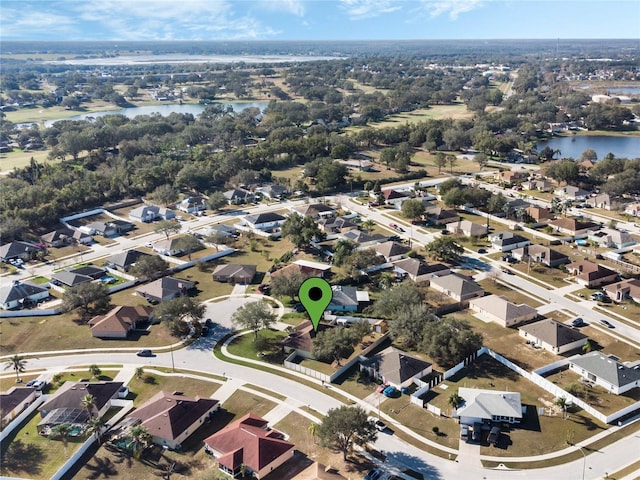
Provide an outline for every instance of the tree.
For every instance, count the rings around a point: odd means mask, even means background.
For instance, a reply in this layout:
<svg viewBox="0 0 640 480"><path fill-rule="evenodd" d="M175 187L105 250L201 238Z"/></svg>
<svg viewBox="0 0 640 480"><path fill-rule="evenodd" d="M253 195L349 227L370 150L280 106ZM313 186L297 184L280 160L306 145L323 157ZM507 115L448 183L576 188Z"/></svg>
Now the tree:
<svg viewBox="0 0 640 480"><path fill-rule="evenodd" d="M180 232L182 227L180 223L168 220L160 220L156 225L154 229L155 233L161 233L165 235L166 239L168 239L170 235Z"/></svg>
<svg viewBox="0 0 640 480"><path fill-rule="evenodd" d="M396 314L412 306L419 305L423 302L423 298L421 290L412 282L405 282L390 289L382 291L379 298L370 309L373 315L385 318L395 318Z"/></svg>
<svg viewBox="0 0 640 480"><path fill-rule="evenodd" d="M481 172L487 165L488 163L488 157L483 153L479 153L474 156L474 160L479 166Z"/></svg>
<svg viewBox="0 0 640 480"><path fill-rule="evenodd" d="M208 197L206 204L207 208L211 210L218 210L227 205L228 203L227 199L222 192L217 191L212 194Z"/></svg>
<svg viewBox="0 0 640 480"><path fill-rule="evenodd" d="M96 399L93 395L89 394L85 394L81 399L81 405L89 414L90 418L93 418L94 410L96 407Z"/></svg>
<svg viewBox="0 0 640 480"><path fill-rule="evenodd" d="M373 423L369 421L365 410L360 407L341 406L341 407L330 409L317 429L317 433L320 440L321 445L337 449L343 453L343 457L346 461L348 454L355 445L364 446L369 443L375 441L377 437L377 432Z"/></svg>
<svg viewBox="0 0 640 480"><path fill-rule="evenodd" d="M457 409L460 404L461 404L462 400L463 399L459 396L458 392L455 392L451 393L448 399L448 403L452 408Z"/></svg>
<svg viewBox="0 0 640 480"><path fill-rule="evenodd" d="M301 284L310 276L298 270L290 273L285 272L278 275L272 275L270 283L271 289L271 293L277 295L285 295L290 296L292 302L294 301Z"/></svg>
<svg viewBox="0 0 640 480"><path fill-rule="evenodd" d="M440 174L442 170L442 168L446 166L447 162L446 156L442 152L438 152L435 157L435 164L438 168L438 174Z"/></svg>
<svg viewBox="0 0 640 480"><path fill-rule="evenodd" d="M475 332L465 323L456 319L444 319L439 321L426 323L423 333L423 338L420 349L434 359L440 364L444 366L452 366L458 363L472 354L482 347L483 339L481 334Z"/></svg>
<svg viewBox="0 0 640 480"><path fill-rule="evenodd" d="M54 426L51 430L50 438L57 439L61 439L63 443L64 453L67 458L67 448L68 440L71 435L73 428L70 423L65 422Z"/></svg>
<svg viewBox="0 0 640 480"><path fill-rule="evenodd" d="M315 445L317 431L319 426L314 422L309 423L308 432L311 434Z"/></svg>
<svg viewBox="0 0 640 480"><path fill-rule="evenodd" d="M63 300L63 306L65 310L69 311L75 308L79 308L81 313L82 318L87 318L90 313L96 313L104 311L108 309L110 299L107 287L101 283L86 282L70 288L66 290Z"/></svg>
<svg viewBox="0 0 640 480"><path fill-rule="evenodd" d="M275 321L275 316L272 312L268 304L263 300L258 300L260 301L248 303L239 308L232 316L231 320L234 325L250 329L254 332L254 343L258 338L258 332L262 329L267 329L271 327Z"/></svg>
<svg viewBox="0 0 640 480"><path fill-rule="evenodd" d="M384 257L378 255L372 248L361 250L354 250L343 263L347 267L348 275L355 277L359 277L366 268L384 263Z"/></svg>
<svg viewBox="0 0 640 480"><path fill-rule="evenodd" d="M368 219L361 223L361 228L367 232L370 232L375 228L376 224L372 219Z"/></svg>
<svg viewBox="0 0 640 480"><path fill-rule="evenodd" d="M507 200L502 193L492 194L487 203L487 211L493 214L502 212L505 204L507 203Z"/></svg>
<svg viewBox="0 0 640 480"><path fill-rule="evenodd" d="M99 446L101 442L102 430L107 425L103 417L92 417L88 422L86 432L90 435L94 435L97 441Z"/></svg>
<svg viewBox="0 0 640 480"><path fill-rule="evenodd" d="M176 248L183 251L187 253L189 262L191 260L191 256L193 252L203 247L199 239L193 235L188 234L180 237L176 240L175 244Z"/></svg>
<svg viewBox="0 0 640 480"><path fill-rule="evenodd" d="M188 330L187 323L189 320L194 327L198 326L206 311L206 307L202 304L190 297L180 296L180 297L163 302L154 308L154 317L159 320L168 322L169 327L172 333L177 336Z"/></svg>
<svg viewBox="0 0 640 480"><path fill-rule="evenodd" d="M6 361L5 366L5 370L10 369L14 369L16 376L16 383L20 383L20 379L19 374L25 372L27 362L25 358L17 354L15 354Z"/></svg>
<svg viewBox="0 0 640 480"><path fill-rule="evenodd" d="M596 151L590 148L585 150L582 154L581 158L584 162L588 160L593 162L597 161L598 157Z"/></svg>
<svg viewBox="0 0 640 480"><path fill-rule="evenodd" d="M453 174L453 169L457 164L457 157L454 155L447 155L446 158L448 165L449 165L450 173Z"/></svg>
<svg viewBox="0 0 640 480"><path fill-rule="evenodd" d="M150 196L155 200L155 201L165 206L174 203L178 198L178 193L172 186L168 184L157 186Z"/></svg>
<svg viewBox="0 0 640 480"><path fill-rule="evenodd" d="M451 178L439 184L438 190L440 195L444 195L450 190L457 188L464 188L463 182L457 178Z"/></svg>
<svg viewBox="0 0 640 480"><path fill-rule="evenodd" d="M561 408L563 412L563 419L566 419L566 415L568 403L566 398L564 397L559 397L554 401L555 405Z"/></svg>
<svg viewBox="0 0 640 480"><path fill-rule="evenodd" d="M402 213L404 217L413 220L421 218L425 211L425 206L420 200L416 199L410 199L405 201L402 205Z"/></svg>
<svg viewBox="0 0 640 480"><path fill-rule="evenodd" d="M341 239L335 245L332 260L334 265L339 266L343 265L351 254L355 249L355 244L349 240Z"/></svg>
<svg viewBox="0 0 640 480"><path fill-rule="evenodd" d="M466 189L456 187L447 191L442 197L442 199L446 206L456 208L467 203Z"/></svg>
<svg viewBox="0 0 640 480"><path fill-rule="evenodd" d="M324 234L319 228L313 217L308 215L302 216L294 213L288 216L281 229L282 236L287 238L298 248L304 248L310 245L314 238L319 240L324 238Z"/></svg>
<svg viewBox="0 0 640 480"><path fill-rule="evenodd" d="M140 425L137 425L128 430L131 437L130 447L131 446L134 458L139 459L142 453L152 442L152 436L144 426Z"/></svg>
<svg viewBox="0 0 640 480"><path fill-rule="evenodd" d="M407 349L415 349L422 341L422 336L426 322L437 320L436 316L432 314L430 308L424 304L420 303L418 304L410 304L397 311L394 317L389 323L389 330L392 337L400 340L402 346Z"/></svg>
<svg viewBox="0 0 640 480"><path fill-rule="evenodd" d="M144 374L144 367L137 367L135 370L135 378L139 380L140 380L143 378Z"/></svg>
<svg viewBox="0 0 640 480"><path fill-rule="evenodd" d="M91 378L95 378L97 379L101 376L102 372L100 368L96 364L92 364L89 368L89 373L91 374Z"/></svg>
<svg viewBox="0 0 640 480"><path fill-rule="evenodd" d="M353 345L361 339L356 339L356 335L349 329L344 327L337 327L318 332L312 342L313 346L312 353L316 360L330 362L335 361L339 366L341 358L347 358L353 351Z"/></svg>
<svg viewBox="0 0 640 480"><path fill-rule="evenodd" d="M144 277L150 279L158 278L165 275L169 266L167 262L159 256L155 255L146 255L139 258L130 270L130 273L137 277Z"/></svg>
<svg viewBox="0 0 640 480"><path fill-rule="evenodd" d="M569 184L576 180L579 175L579 168L576 162L569 159L565 159L549 164L546 170L546 174L558 182L565 182Z"/></svg>
<svg viewBox="0 0 640 480"><path fill-rule="evenodd" d="M441 236L424 247L431 256L437 260L449 262L457 261L461 257L464 252L464 248L457 243L453 238L449 237Z"/></svg>

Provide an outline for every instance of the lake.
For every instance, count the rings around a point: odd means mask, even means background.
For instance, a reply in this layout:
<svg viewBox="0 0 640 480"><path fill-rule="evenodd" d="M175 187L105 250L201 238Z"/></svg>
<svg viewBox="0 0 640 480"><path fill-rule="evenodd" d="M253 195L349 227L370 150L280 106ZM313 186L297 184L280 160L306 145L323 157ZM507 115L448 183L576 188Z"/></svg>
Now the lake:
<svg viewBox="0 0 640 480"><path fill-rule="evenodd" d="M546 141L538 143L536 147L538 152L547 146L555 150L560 150L562 157L570 157L576 159L580 158L585 150L592 149L597 153L598 159L602 159L609 153L613 153L615 157L626 158L640 158L640 137L602 136L571 136L569 137L556 137Z"/></svg>
<svg viewBox="0 0 640 480"><path fill-rule="evenodd" d="M614 88L609 88L607 89L609 93L619 94L630 95L640 95L640 87L618 87Z"/></svg>
<svg viewBox="0 0 640 480"><path fill-rule="evenodd" d="M45 127L50 127L54 123L61 120L83 120L89 117L95 118L108 115L123 115L130 119L140 115L149 115L157 113L163 116L167 116L172 113L191 114L195 116L199 115L206 107L206 105L196 104L161 104L163 105L142 106L105 111L93 112L86 113L64 118L44 121ZM236 113L247 108L256 107L263 111L267 106L269 102L229 102L227 103L211 103L216 105L231 106Z"/></svg>
<svg viewBox="0 0 640 480"><path fill-rule="evenodd" d="M111 66L128 65L178 64L201 64L208 63L225 64L229 63L266 64L297 62L303 62L340 59L345 57L298 55L198 55L176 54L160 54L158 55L125 55L106 58L80 58L60 60L55 60L43 62L50 64Z"/></svg>

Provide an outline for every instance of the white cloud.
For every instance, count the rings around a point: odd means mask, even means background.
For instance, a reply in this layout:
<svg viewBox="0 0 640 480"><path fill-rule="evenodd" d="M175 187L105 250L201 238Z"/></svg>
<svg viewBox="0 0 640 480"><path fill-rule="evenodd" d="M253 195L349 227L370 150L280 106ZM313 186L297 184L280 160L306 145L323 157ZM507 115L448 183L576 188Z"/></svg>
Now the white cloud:
<svg viewBox="0 0 640 480"><path fill-rule="evenodd" d="M42 11L38 11L31 9L29 5L25 5L12 2L3 2L0 9L2 20L2 27L1 36L9 38L38 38L40 32L47 35L54 33L61 35L61 39L71 31L75 22L72 18L56 12Z"/></svg>
<svg viewBox="0 0 640 480"><path fill-rule="evenodd" d="M259 0L258 4L261 9L272 11L285 12L301 17L305 16L305 11L304 2L301 0Z"/></svg>
<svg viewBox="0 0 640 480"><path fill-rule="evenodd" d="M483 6L483 0L422 0L422 4L428 9L431 16L434 17L447 14L452 20L456 20L460 14L474 10Z"/></svg>
<svg viewBox="0 0 640 480"><path fill-rule="evenodd" d="M353 19L362 19L375 17L402 9L402 7L398 1L394 0L339 0L340 7L347 12L347 15Z"/></svg>

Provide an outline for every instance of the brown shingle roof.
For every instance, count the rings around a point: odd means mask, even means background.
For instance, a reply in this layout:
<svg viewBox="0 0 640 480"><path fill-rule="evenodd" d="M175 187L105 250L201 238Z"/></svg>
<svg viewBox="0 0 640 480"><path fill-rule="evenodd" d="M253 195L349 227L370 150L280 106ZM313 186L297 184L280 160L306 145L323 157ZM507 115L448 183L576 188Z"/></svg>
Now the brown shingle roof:
<svg viewBox="0 0 640 480"><path fill-rule="evenodd" d="M295 445L280 438L281 434L273 430L265 430L269 422L249 412L242 418L204 440L206 445L220 454L218 462L229 469L234 470L243 464L255 471L259 471L292 449Z"/></svg>
<svg viewBox="0 0 640 480"><path fill-rule="evenodd" d="M104 332L120 331L124 333L129 332L135 325L137 321L146 319L150 316L153 309L147 306L117 306L104 315L100 315L93 318L88 322L94 335Z"/></svg>
<svg viewBox="0 0 640 480"><path fill-rule="evenodd" d="M133 412L129 417L139 419L142 425L147 428L148 432L155 437L173 441L219 403L218 400L197 397L193 398L161 391Z"/></svg>
<svg viewBox="0 0 640 480"><path fill-rule="evenodd" d="M585 340L589 338L580 332L552 319L545 319L519 328L532 336L554 347L560 347L581 340Z"/></svg>

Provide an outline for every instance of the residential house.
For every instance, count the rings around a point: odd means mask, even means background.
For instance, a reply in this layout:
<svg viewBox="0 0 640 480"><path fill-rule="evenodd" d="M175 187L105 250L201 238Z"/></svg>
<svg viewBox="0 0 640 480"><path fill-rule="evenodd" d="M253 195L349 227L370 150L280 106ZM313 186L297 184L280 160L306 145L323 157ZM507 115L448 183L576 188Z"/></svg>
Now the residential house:
<svg viewBox="0 0 640 480"><path fill-rule="evenodd" d="M24 261L28 261L34 258L37 253L42 249L36 245L29 242L18 241L14 241L0 246L0 261L7 263L11 260L17 259L21 259Z"/></svg>
<svg viewBox="0 0 640 480"><path fill-rule="evenodd" d="M118 253L107 258L106 265L111 268L121 271L127 272L140 258L152 256L151 255L134 249Z"/></svg>
<svg viewBox="0 0 640 480"><path fill-rule="evenodd" d="M587 172L596 165L594 162L590 160L585 160L577 164L579 168L582 172Z"/></svg>
<svg viewBox="0 0 640 480"><path fill-rule="evenodd" d="M231 189L223 193L229 204L237 205L239 204L250 203L254 201L255 195L251 192L247 190L243 189Z"/></svg>
<svg viewBox="0 0 640 480"><path fill-rule="evenodd" d="M223 265L218 265L215 269L212 275L214 280L222 282L230 282L236 284L242 284L246 285L251 283L256 275L257 271L257 265L235 264L225 264Z"/></svg>
<svg viewBox="0 0 640 480"><path fill-rule="evenodd" d="M202 196L196 196L190 197L184 199L177 204L176 208L184 213L195 214L206 209L206 199Z"/></svg>
<svg viewBox="0 0 640 480"><path fill-rule="evenodd" d="M490 234L489 233L488 238L491 244L492 248L502 252L512 251L512 250L530 245L530 240L522 236L509 231L502 231Z"/></svg>
<svg viewBox="0 0 640 480"><path fill-rule="evenodd" d="M577 282L589 288L594 288L614 282L618 279L618 273L608 268L598 264L583 259L583 261L571 263L565 266L568 272L576 277Z"/></svg>
<svg viewBox="0 0 640 480"><path fill-rule="evenodd" d="M277 184L271 184L256 188L256 192L268 198L275 199L280 199L285 197L289 194L289 190L285 187L281 185Z"/></svg>
<svg viewBox="0 0 640 480"><path fill-rule="evenodd" d="M294 207L293 211L301 215L306 216L310 216L315 219L322 218L332 217L336 215L336 210L332 207L328 205L320 203L314 203L310 204L306 204L298 207Z"/></svg>
<svg viewBox="0 0 640 480"><path fill-rule="evenodd" d="M17 280L5 285L0 286L0 308L6 310L27 307L37 304L38 301L47 299L49 295L47 288L27 282L22 282Z"/></svg>
<svg viewBox="0 0 640 480"><path fill-rule="evenodd" d="M522 183L523 189L527 190L544 192L548 192L552 190L553 186L550 182L542 179L533 179Z"/></svg>
<svg viewBox="0 0 640 480"><path fill-rule="evenodd" d="M139 327L143 323L148 322L151 318L153 308L146 306L117 306L106 314L93 317L88 323L91 329L92 335L97 338L120 339L126 339L132 331Z"/></svg>
<svg viewBox="0 0 640 480"><path fill-rule="evenodd" d="M333 313L338 312L355 312L359 311L370 302L368 291L360 291L351 286L342 286L334 285L332 288L333 295L331 301L326 309Z"/></svg>
<svg viewBox="0 0 640 480"><path fill-rule="evenodd" d="M545 208L534 206L532 205L525 209L526 214L532 219L534 223L544 223L549 220L555 219L555 214L549 210Z"/></svg>
<svg viewBox="0 0 640 480"><path fill-rule="evenodd" d="M401 209L403 203L407 200L411 198L411 194L408 192L392 189L386 189L381 192L384 199L384 203L388 205L392 205L396 209Z"/></svg>
<svg viewBox="0 0 640 480"><path fill-rule="evenodd" d="M55 273L52 276L52 283L56 285L60 284L64 285L68 287L74 287L83 283L93 282L91 281L95 280L90 276L66 270Z"/></svg>
<svg viewBox="0 0 640 480"><path fill-rule="evenodd" d="M97 382L89 382L85 381L75 382L67 381L38 409L42 418L37 427L39 434L56 425L64 423L85 425L91 417L89 413L82 405L82 398L87 395L92 395L94 399L94 405L92 415L96 417L103 417L112 406L112 400L117 398L119 389L123 386L122 382L101 381Z"/></svg>
<svg viewBox="0 0 640 480"><path fill-rule="evenodd" d="M460 221L460 217L455 210L446 209L438 207L428 209L425 213L426 218L429 223L435 226L444 226L450 223L458 222Z"/></svg>
<svg viewBox="0 0 640 480"><path fill-rule="evenodd" d="M634 367L630 367L620 362L616 358L607 355L598 351L594 351L570 360L569 368L586 380L602 387L609 392L616 395L622 394L632 389L640 386L640 369L637 365Z"/></svg>
<svg viewBox="0 0 640 480"><path fill-rule="evenodd" d="M626 205L624 212L625 214L630 215L635 217L640 216L640 203L630 203Z"/></svg>
<svg viewBox="0 0 640 480"><path fill-rule="evenodd" d="M366 172L372 171L374 167L374 163L372 161L363 159L348 159L344 160L339 160L339 163L347 167L348 169L357 171Z"/></svg>
<svg viewBox="0 0 640 480"><path fill-rule="evenodd" d="M548 225L554 228L557 232L573 236L586 236L589 231L599 229L600 225L590 221L584 221L573 218L569 218L563 217L549 222Z"/></svg>
<svg viewBox="0 0 640 480"><path fill-rule="evenodd" d="M318 220L318 225L323 232L329 235L332 234L342 233L357 228L357 224L350 220L344 217L331 217Z"/></svg>
<svg viewBox="0 0 640 480"><path fill-rule="evenodd" d="M583 347L589 338L579 331L552 319L545 319L519 328L519 335L529 341L534 345L543 348L552 353L559 355Z"/></svg>
<svg viewBox="0 0 640 480"><path fill-rule="evenodd" d="M268 421L252 413L247 414L204 440L206 452L214 456L221 470L235 478L244 470L258 479L263 478L288 460L293 458L295 445L283 439L283 434L268 427Z"/></svg>
<svg viewBox="0 0 640 480"><path fill-rule="evenodd" d="M301 274L307 277L315 277L324 278L328 276L332 266L321 263L301 259L294 262L271 273L271 278L276 278L282 275L288 276L294 274Z"/></svg>
<svg viewBox="0 0 640 480"><path fill-rule="evenodd" d="M40 237L42 242L49 247L55 247L57 248L62 247L76 243L87 245L93 243L93 238L86 233L79 230L72 230L74 229L64 227L50 232Z"/></svg>
<svg viewBox="0 0 640 480"><path fill-rule="evenodd" d="M80 228L83 232L90 234L95 234L107 237L112 237L117 235L121 235L135 228L134 224L130 222L122 220L114 220L107 222L102 222L98 221L90 223Z"/></svg>
<svg viewBox="0 0 640 480"><path fill-rule="evenodd" d="M147 430L153 439L153 443L171 449L180 449L184 441L188 438L214 414L220 407L219 401L211 398L201 398L197 396L193 398L185 396L182 392L172 392L160 391L146 402L134 410L128 417L132 419Z"/></svg>
<svg viewBox="0 0 640 480"><path fill-rule="evenodd" d="M495 295L490 295L469 300L469 308L476 313L477 317L484 321L490 321L498 324L505 328L514 326L537 317L537 310L529 305L523 304L517 305L509 301L507 297Z"/></svg>
<svg viewBox="0 0 640 480"><path fill-rule="evenodd" d="M134 224L131 222L123 220L116 219L109 222L108 221L109 225L113 227L118 235L122 235L136 228Z"/></svg>
<svg viewBox="0 0 640 480"><path fill-rule="evenodd" d="M360 360L360 370L368 373L371 378L384 384L393 386L399 389L410 386L415 379L420 379L432 372L432 364L414 356L412 356L396 348L391 346L378 353L371 356L365 360Z"/></svg>
<svg viewBox="0 0 640 480"><path fill-rule="evenodd" d="M587 239L600 247L613 248L618 249L634 245L638 242L627 232L609 228L604 228L597 231L590 231L587 236Z"/></svg>
<svg viewBox="0 0 640 480"><path fill-rule="evenodd" d="M484 290L470 278L451 273L451 274L440 276L434 276L430 281L430 287L441 292L459 302L467 301L473 298L484 296Z"/></svg>
<svg viewBox="0 0 640 480"><path fill-rule="evenodd" d="M388 236L384 236L380 234L374 233L371 234L363 231L353 229L346 232L342 234L343 238L351 241L358 245L361 248L367 248L386 241L390 238Z"/></svg>
<svg viewBox="0 0 640 480"><path fill-rule="evenodd" d="M398 242L394 241L387 241L373 246L373 250L379 255L385 258L386 262L392 262L404 258L411 249L407 246Z"/></svg>
<svg viewBox="0 0 640 480"><path fill-rule="evenodd" d="M347 477L342 476L336 468L322 464L314 461L311 465L300 472L295 476L290 479L293 480L347 480Z"/></svg>
<svg viewBox="0 0 640 480"><path fill-rule="evenodd" d="M189 281L173 277L167 276L141 286L135 289L135 292L139 295L147 299L149 302L154 303L166 301L182 296L188 295L191 291L195 289L195 284Z"/></svg>
<svg viewBox="0 0 640 480"><path fill-rule="evenodd" d="M612 199L610 195L606 193L601 193L593 197L589 197L586 203L594 208L598 208L607 210L611 210L617 208L617 202L613 199Z"/></svg>
<svg viewBox="0 0 640 480"><path fill-rule="evenodd" d="M496 179L501 182L507 184L512 184L524 179L526 179L528 174L526 173L515 171L501 171L496 174Z"/></svg>
<svg viewBox="0 0 640 480"><path fill-rule="evenodd" d="M4 426L8 425L11 421L26 409L36 399L37 393L36 389L32 387L18 387L14 386L5 392L0 392L0 423Z"/></svg>
<svg viewBox="0 0 640 480"><path fill-rule="evenodd" d="M274 212L265 213L250 215L243 217L242 222L244 225L254 230L261 230L263 231L276 229L282 226L286 220L286 217Z"/></svg>
<svg viewBox="0 0 640 480"><path fill-rule="evenodd" d="M563 199L578 201L584 201L591 193L578 187L569 185L554 190L553 194L560 197Z"/></svg>
<svg viewBox="0 0 640 480"><path fill-rule="evenodd" d="M640 279L626 279L609 285L603 287L603 288L609 297L616 302L621 302L626 299L630 299L637 303L640 303Z"/></svg>
<svg viewBox="0 0 640 480"><path fill-rule="evenodd" d="M152 222L159 219L162 220L170 220L176 217L175 212L172 210L165 207L161 207L153 205L146 205L133 209L129 214L129 220L140 222Z"/></svg>
<svg viewBox="0 0 640 480"><path fill-rule="evenodd" d="M429 280L436 275L441 276L446 275L451 273L449 267L442 264L434 264L430 265L418 259L412 258L403 258L393 262L394 271L402 275L406 275L413 281L417 283Z"/></svg>
<svg viewBox="0 0 640 480"><path fill-rule="evenodd" d="M231 240L239 237L239 233L238 229L232 226L221 224L217 225L209 226L206 232L205 237L209 236L218 237L218 236L225 239Z"/></svg>
<svg viewBox="0 0 640 480"><path fill-rule="evenodd" d="M446 230L454 234L463 235L467 237L482 237L488 233L488 228L486 225L482 225L466 220L459 220L456 222L448 223L446 226Z"/></svg>
<svg viewBox="0 0 640 480"><path fill-rule="evenodd" d="M158 241L153 243L152 248L154 251L161 255L170 256L177 256L183 254L184 250L181 244L183 237L174 237Z"/></svg>
<svg viewBox="0 0 640 480"><path fill-rule="evenodd" d="M513 392L460 387L457 394L463 399L463 404L457 410L457 414L460 424L468 425L472 425L476 423L489 423L496 422L513 424L518 423L522 420L522 410L521 397L519 392Z"/></svg>
<svg viewBox="0 0 640 480"><path fill-rule="evenodd" d="M570 260L568 256L562 253L550 248L551 247L535 244L515 249L511 251L511 255L517 260L521 261L525 261L529 260L535 262L540 263L549 267L554 268L570 262Z"/></svg>
<svg viewBox="0 0 640 480"><path fill-rule="evenodd" d="M286 352L296 351L301 356L305 358L313 358L312 352L313 350L313 340L318 333L333 328L337 328L320 322L317 329L315 328L310 320L304 320L292 329L294 330L283 340L282 345Z"/></svg>

